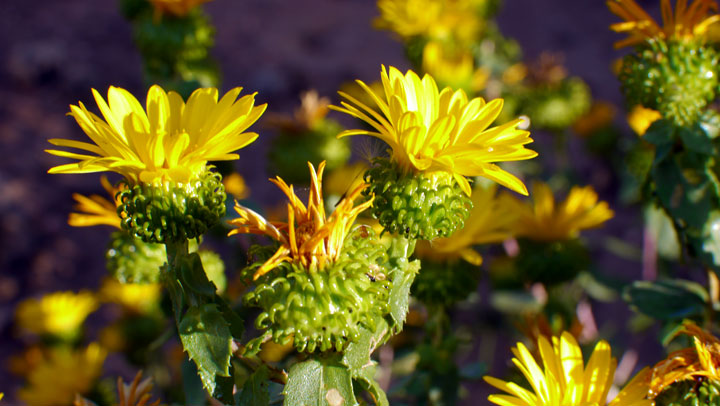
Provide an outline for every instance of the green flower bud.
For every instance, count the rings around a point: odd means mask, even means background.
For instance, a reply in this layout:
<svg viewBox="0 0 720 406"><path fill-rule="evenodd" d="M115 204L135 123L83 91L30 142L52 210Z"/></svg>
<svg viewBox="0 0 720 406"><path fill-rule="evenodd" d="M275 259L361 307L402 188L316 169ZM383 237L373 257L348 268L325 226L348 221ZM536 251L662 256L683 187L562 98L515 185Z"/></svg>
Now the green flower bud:
<svg viewBox="0 0 720 406"><path fill-rule="evenodd" d="M371 185L362 193L367 196L374 195L375 199L372 208L372 214L388 232L402 235L407 238L431 240L440 237L448 237L458 229L463 227L472 206L472 202L450 173L442 172L404 174L387 158L378 158L373 161L374 166L365 173L365 181Z"/></svg>
<svg viewBox="0 0 720 406"><path fill-rule="evenodd" d="M720 404L720 382L704 378L700 378L693 380L685 380L676 382L670 385L661 392L655 399L655 406L697 406L716 405Z"/></svg>
<svg viewBox="0 0 720 406"><path fill-rule="evenodd" d="M524 113L528 115L534 127L553 129L561 129L569 127L581 116L589 111L591 104L591 97L589 87L581 78L568 78L558 84L550 86L544 85L530 91L526 98L525 107L521 109Z"/></svg>
<svg viewBox="0 0 720 406"><path fill-rule="evenodd" d="M139 184L131 186L120 192L121 203L118 208L118 213L121 218L121 225L124 230L148 243L163 243L196 238L202 235L211 227L218 223L225 213L225 191L219 174L208 169L193 182L184 184L167 181L161 185Z"/></svg>
<svg viewBox="0 0 720 406"><path fill-rule="evenodd" d="M112 234L110 243L106 255L106 265L110 274L123 283L155 283L159 281L159 269L166 261L166 255L165 246L161 244L147 243L122 231L117 231Z"/></svg>
<svg viewBox="0 0 720 406"><path fill-rule="evenodd" d="M519 253L515 260L516 267L523 280L531 283L540 282L546 285L552 285L571 280L581 271L587 269L589 262L589 254L586 247L577 238L560 241L543 242L522 238L518 240L520 249Z"/></svg>
<svg viewBox="0 0 720 406"><path fill-rule="evenodd" d="M371 228L361 226L354 229L346 239L339 259L324 269L304 269L286 261L258 280L255 290L245 295L244 300L247 305L262 308L262 312L255 321L255 328L269 331L275 343L286 343L291 340L298 351L311 353L317 351L323 352L332 350L341 351L351 342L359 337L360 327L374 329L375 318L388 313L388 294L391 282L388 278L389 273L387 252Z"/></svg>
<svg viewBox="0 0 720 406"><path fill-rule="evenodd" d="M667 43L660 41L654 41L625 57L619 77L622 83L622 90L630 105L640 104L659 111L663 117L672 121L679 126L686 126L695 123L706 106L714 100L719 84L716 69L719 57L717 52L714 48L693 42L675 41Z"/></svg>

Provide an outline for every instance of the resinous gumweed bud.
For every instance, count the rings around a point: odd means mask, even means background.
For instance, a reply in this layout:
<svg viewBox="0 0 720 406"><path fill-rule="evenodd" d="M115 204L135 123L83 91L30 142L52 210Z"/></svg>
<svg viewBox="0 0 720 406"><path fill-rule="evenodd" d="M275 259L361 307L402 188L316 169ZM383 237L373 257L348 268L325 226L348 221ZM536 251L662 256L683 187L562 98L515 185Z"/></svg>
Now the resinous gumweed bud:
<svg viewBox="0 0 720 406"><path fill-rule="evenodd" d="M461 227L469 209L470 184L467 177L482 176L495 181L521 194L528 194L525 186L519 179L497 166L495 162L531 159L538 154L523 147L532 141L528 132L517 128L523 120L517 119L495 127L490 127L502 110L503 100L497 99L487 103L481 98L469 99L463 90L454 91L447 87L439 91L434 79L426 74L422 79L411 70L404 74L392 66L387 71L383 65L381 75L384 91L374 91L362 81L356 81L377 105L372 107L343 92L338 92L347 101L331 108L362 120L372 127L373 131L362 129L347 130L337 136L364 134L379 138L390 146L390 159L376 161L374 167L365 176L372 185L368 193L375 193L377 201L373 206L373 214L388 231L401 233L407 237L427 239L450 235L454 230Z"/></svg>
<svg viewBox="0 0 720 406"><path fill-rule="evenodd" d="M321 186L322 175L325 165L323 161L316 171L310 163L311 184L307 206L295 194L293 187L288 185L279 177L271 180L288 196L288 222L269 222L253 211L238 204L235 208L240 217L230 222L237 227L231 234L247 233L268 235L279 243L278 251L255 270L256 289L246 295L245 300L248 305L260 307L263 311L256 320L256 328L267 330L276 343L285 343L292 340L297 350L307 352L335 350L340 351L358 337L360 327L374 328L374 320L388 312L387 298L389 286L386 248L380 244L372 229L362 226L355 228L354 222L358 214L372 204L372 199L354 207L354 201L368 185L360 184L338 203L330 216L326 216Z"/></svg>
<svg viewBox="0 0 720 406"><path fill-rule="evenodd" d="M679 126L685 126L694 124L707 105L715 99L718 85L717 63L720 57L714 48L700 45L694 42L666 42L658 41L639 48L637 52L625 57L619 77L622 83L622 91L630 104L639 104L658 110L663 117L671 120Z"/></svg>
<svg viewBox="0 0 720 406"><path fill-rule="evenodd" d="M83 104L72 105L70 113L94 143L57 139L49 140L54 145L82 150L83 154L57 150L47 150L52 154L80 161L50 168L49 173L79 173L113 171L125 176L126 189L121 191L118 209L123 228L149 243L165 243L198 237L218 221L225 211L224 204L225 195L220 176L209 169L207 161L233 160L239 157L231 152L242 148L256 139L258 134L243 132L262 115L267 105L254 106L254 94L238 98L242 88L232 89L219 100L217 88L196 89L185 103L180 95L172 91L168 93L156 85L149 89L145 110L133 95L121 88L109 87L107 103L97 91L92 90L103 118L88 111Z"/></svg>

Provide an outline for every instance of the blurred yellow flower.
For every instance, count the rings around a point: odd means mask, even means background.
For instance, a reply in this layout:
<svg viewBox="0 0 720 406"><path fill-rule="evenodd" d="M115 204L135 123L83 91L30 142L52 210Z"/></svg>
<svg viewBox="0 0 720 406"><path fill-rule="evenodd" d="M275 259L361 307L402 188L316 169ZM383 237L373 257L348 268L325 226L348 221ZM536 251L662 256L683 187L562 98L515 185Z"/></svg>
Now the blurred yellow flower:
<svg viewBox="0 0 720 406"><path fill-rule="evenodd" d="M574 337L565 331L560 337L552 337L552 343L542 335L539 339L538 344L541 364L535 360L526 346L519 342L512 351L515 356L512 360L529 383L530 390L513 382L507 382L488 376L484 378L487 383L508 394L489 395L490 402L504 406L652 406L654 401L646 398L648 392L648 369L641 370L611 402L607 403L607 397L613 383L617 362L611 355L611 349L607 341L600 341L596 346L587 364L584 365L581 349Z"/></svg>
<svg viewBox="0 0 720 406"><path fill-rule="evenodd" d="M677 333L692 337L695 347L673 351L666 359L661 361L652 368L650 387L652 393L659 394L667 387L675 382L703 377L720 383L720 340L690 321L685 321Z"/></svg>
<svg viewBox="0 0 720 406"><path fill-rule="evenodd" d="M218 91L214 88L204 88L193 91L186 104L178 93L172 92L166 93L161 87L154 85L148 90L146 112L134 96L122 88L110 87L108 93L109 105L94 88L92 92L105 120L88 111L82 102L79 106L71 105L70 113L93 143L61 139L48 140L54 145L87 151L92 154L82 154L58 150L46 150L52 154L80 161L50 168L49 173L82 173L112 171L122 174L132 184L142 183L160 185L168 181L187 183L204 171L208 160L238 160L238 155L231 152L244 147L258 138L256 133L244 133L264 112L266 105L254 106L255 93L236 100L243 88L233 88L218 101Z"/></svg>
<svg viewBox="0 0 720 406"><path fill-rule="evenodd" d="M300 265L309 270L320 270L338 260L346 237L350 231L358 214L370 206L373 198L355 207L354 202L368 184L361 184L351 191L337 204L333 213L328 218L325 211L322 190L322 177L326 162L321 162L316 172L313 165L309 163L311 182L308 203L306 207L296 195L292 185L288 185L279 177L270 180L285 193L289 201L287 206L288 222L270 222L252 210L236 203L235 208L240 217L229 222L237 227L228 234L255 234L266 235L279 242L280 246L276 253L254 273L255 280L285 261Z"/></svg>
<svg viewBox="0 0 720 406"><path fill-rule="evenodd" d="M379 138L388 144L392 150L391 159L405 172L427 172L442 171L452 175L466 194L470 195L471 189L466 176L482 176L495 181L519 193L528 194L525 185L516 177L497 166L494 162L523 160L535 157L538 153L523 147L532 141L527 131L517 128L523 120L516 119L495 127L489 127L501 112L503 99L496 99L488 103L481 98L468 99L464 91L446 88L439 92L434 79L426 74L421 80L414 71L409 71L404 75L396 68L390 66L389 73L383 65L381 73L384 93L375 92L362 81L357 81L374 100L382 115L346 93L339 92L341 96L350 102L341 102L342 107L330 106L335 110L351 115L364 121L377 131L357 129L343 131L338 137L363 134Z"/></svg>
<svg viewBox="0 0 720 406"><path fill-rule="evenodd" d="M15 316L18 324L21 328L39 335L49 334L72 339L84 322L88 315L97 309L98 303L93 292L83 291L76 293L66 291L48 294L39 299L32 298L24 300L18 305Z"/></svg>
<svg viewBox="0 0 720 406"><path fill-rule="evenodd" d="M579 187L573 187L565 200L557 206L551 188L546 183L534 183L532 191L533 203L521 201L510 196L508 203L520 218L515 224L515 235L519 237L526 237L533 240L544 241L559 241L576 237L581 230L600 226L606 221L613 217L614 213L609 207L607 202L598 202L598 195L591 186Z"/></svg>
<svg viewBox="0 0 720 406"><path fill-rule="evenodd" d="M66 406L72 404L76 394L85 394L89 392L102 372L102 368L107 352L96 343L92 343L86 349L74 350L65 347L52 350L47 359L28 374L26 386L18 391L18 397L29 406Z"/></svg>
<svg viewBox="0 0 720 406"><path fill-rule="evenodd" d="M511 205L507 204L507 194L496 195L497 185L493 184L487 187L477 186L473 189L472 197L473 207L468 218L465 223L465 227L457 231L449 238L439 238L432 241L421 240L417 241L415 253L421 260L429 260L437 262L444 261L455 261L461 258L470 263L479 266L482 262L482 257L472 246L501 242L512 237L512 227L519 216L512 209Z"/></svg>
<svg viewBox="0 0 720 406"><path fill-rule="evenodd" d="M592 106L589 112L579 118L573 125L573 130L579 135L585 137L592 135L596 131L611 125L616 113L616 108L611 103L603 101L596 101Z"/></svg>
<svg viewBox="0 0 720 406"><path fill-rule="evenodd" d="M225 187L226 192L232 195L236 199L241 200L247 198L249 195L249 188L248 188L244 178L240 174L236 173L231 173L223 178L223 183Z"/></svg>
<svg viewBox="0 0 720 406"><path fill-rule="evenodd" d="M301 132L316 129L329 112L328 107L331 101L326 97L320 97L316 90L310 90L300 94L301 106L294 111L293 116L289 117L283 114L275 114L269 113L264 120L265 124L292 132Z"/></svg>
<svg viewBox="0 0 720 406"><path fill-rule="evenodd" d="M704 39L710 26L720 21L720 14L709 14L711 10L717 11L717 3L713 0L694 0L689 6L687 0L678 0L674 12L669 0L661 0L661 5L663 25L662 27L645 11L633 0L607 0L609 10L625 21L613 24L609 28L616 32L628 34L628 38L615 43L616 48L639 44L651 39L667 40L665 39L691 40L697 38Z"/></svg>
<svg viewBox="0 0 720 406"><path fill-rule="evenodd" d="M469 92L474 93L483 89L489 77L489 72L483 68L475 69L474 64L474 56L469 50L465 51L451 51L444 45L437 41L431 41L426 44L423 53L423 70L437 80L441 85L456 88L461 88Z"/></svg>
<svg viewBox="0 0 720 406"><path fill-rule="evenodd" d="M369 167L364 161L359 161L352 164L345 165L329 173L329 174L323 182L323 189L326 196L330 195L343 196L349 191L353 190L363 183L363 176L365 172Z"/></svg>
<svg viewBox="0 0 720 406"><path fill-rule="evenodd" d="M193 9L198 6L212 0L149 0L154 8L156 15L169 14L179 17L185 16Z"/></svg>
<svg viewBox="0 0 720 406"><path fill-rule="evenodd" d="M643 136L652 123L662 118L662 115L657 111L652 109L646 108L641 105L635 105L628 114L627 117L628 124L635 133L640 136Z"/></svg>
<svg viewBox="0 0 720 406"><path fill-rule="evenodd" d="M115 303L132 312L139 313L146 313L158 308L162 292L162 286L158 283L138 284L140 283L122 283L113 278L105 278L99 291L99 298L104 302Z"/></svg>
<svg viewBox="0 0 720 406"><path fill-rule="evenodd" d="M111 185L106 176L101 176L101 182L102 186L110 196L112 201L98 195L85 196L77 193L72 194L77 203L74 208L77 212L70 213L68 220L68 225L76 227L80 227L100 225L108 225L121 229L120 218L117 213L117 206L121 203L118 199L118 192L122 191L122 186L116 186Z"/></svg>

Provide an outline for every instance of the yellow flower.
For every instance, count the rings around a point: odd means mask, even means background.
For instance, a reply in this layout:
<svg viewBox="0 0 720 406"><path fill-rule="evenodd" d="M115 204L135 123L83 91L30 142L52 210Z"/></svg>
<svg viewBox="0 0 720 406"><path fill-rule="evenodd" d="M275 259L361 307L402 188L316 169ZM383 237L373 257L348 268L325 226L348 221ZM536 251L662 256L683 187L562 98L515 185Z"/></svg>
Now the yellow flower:
<svg viewBox="0 0 720 406"><path fill-rule="evenodd" d="M98 303L93 293L86 291L75 293L67 291L48 294L39 299L26 299L19 304L15 316L20 327L38 335L50 334L60 336L73 336L82 325L89 314L97 309Z"/></svg>
<svg viewBox="0 0 720 406"><path fill-rule="evenodd" d="M65 347L53 350L47 359L28 374L26 386L18 391L18 397L30 406L66 406L72 403L76 394L84 394L88 393L101 373L103 365L107 352L96 343L92 343L84 350L72 350Z"/></svg>
<svg viewBox="0 0 720 406"><path fill-rule="evenodd" d="M240 217L229 222L237 227L229 235L244 233L266 235L281 243L278 251L258 269L254 275L255 280L285 261L300 265L309 271L321 270L326 266L333 263L339 258L345 238L350 231L358 214L371 205L373 198L355 207L354 202L367 185L361 184L351 191L337 204L333 213L328 218L325 211L322 193L322 176L326 162L321 162L316 173L312 163L307 163L310 169L311 181L308 204L304 205L296 195L292 185L288 185L279 177L270 180L284 192L289 200L287 207L288 217L287 222L269 222L260 215L236 202L235 209Z"/></svg>
<svg viewBox="0 0 720 406"><path fill-rule="evenodd" d="M532 389L528 390L517 384L486 376L484 381L508 394L490 395L488 399L493 403L503 406L599 406L603 405L616 406L653 406L653 401L646 398L648 391L647 382L648 370L644 370L637 374L611 402L607 404L607 397L613 381L617 361L611 356L611 348L607 342L601 341L597 344L586 366L584 365L582 352L578 344L571 334L565 332L559 337L552 337L552 344L543 336L539 337L538 344L542 367L535 360L528 349L521 342L512 350L514 355L513 362L526 378Z"/></svg>
<svg viewBox="0 0 720 406"><path fill-rule="evenodd" d="M650 387L651 393L658 394L671 384L679 381L703 377L720 383L720 340L690 321L685 321L682 327L677 333L693 337L694 348L681 349L670 354L665 360L661 361L652 368Z"/></svg>
<svg viewBox="0 0 720 406"><path fill-rule="evenodd" d="M158 307L161 298L162 288L160 284L156 283L143 284L127 283L122 283L113 278L106 278L101 287L99 293L101 300L105 302L116 303L131 311L138 313L145 313Z"/></svg>
<svg viewBox="0 0 720 406"><path fill-rule="evenodd" d="M639 44L649 40L657 39L664 40L668 39L689 40L696 38L704 39L710 26L720 21L720 15L716 14L708 15L711 10L717 11L717 3L713 0L695 0L688 6L688 0L678 0L674 13L669 0L661 0L661 5L663 25L662 27L633 0L607 0L609 10L625 21L610 26L612 31L629 34L628 38L615 43L616 48Z"/></svg>
<svg viewBox="0 0 720 406"><path fill-rule="evenodd" d="M577 237L580 230L597 227L613 217L614 213L609 207L607 202L598 202L598 196L591 186L579 187L573 187L565 201L556 206L552 191L546 183L535 183L532 191L533 203L523 202L511 197L507 203L518 213L519 219L515 225L515 235L519 237L526 237L533 240L544 241L558 241Z"/></svg>
<svg viewBox="0 0 720 406"><path fill-rule="evenodd" d="M101 183L103 187L111 197L113 201L98 195L92 195L88 197L77 193L72 194L77 203L74 208L79 212L70 213L68 220L68 225L76 227L80 227L100 225L108 225L121 229L120 218L117 213L117 206L121 203L118 199L118 193L121 189L121 186L116 187L111 185L106 176L101 176Z"/></svg>
<svg viewBox="0 0 720 406"><path fill-rule="evenodd" d="M532 141L528 132L516 127L524 120L516 119L496 127L489 127L501 112L503 99L496 99L488 103L481 98L468 99L464 91L446 88L439 92L434 79L427 74L421 79L411 70L404 75L394 67L390 67L389 74L383 65L381 73L384 93L375 92L361 81L357 81L374 100L382 115L344 92L338 92L351 103L342 102L342 107L335 106L331 108L361 119L377 131L359 129L343 131L338 137L361 134L365 134L379 138L388 144L392 150L391 158L403 171L424 172L442 171L452 174L467 195L472 192L466 176L482 176L495 181L519 193L527 195L527 189L519 179L497 166L493 162L523 160L535 157L537 153L523 147Z"/></svg>
<svg viewBox="0 0 720 406"><path fill-rule="evenodd" d="M470 50L452 52L445 46L441 43L437 41L431 41L426 44L423 53L423 70L436 79L440 84L452 87L465 89L471 92L476 92L484 88L489 76L489 72L481 68L476 70L474 67L474 58Z"/></svg>
<svg viewBox="0 0 720 406"><path fill-rule="evenodd" d="M573 130L582 137L587 137L593 134L594 132L605 128L611 124L616 114L616 109L610 102L599 101L592 104L589 112L579 118L573 125Z"/></svg>
<svg viewBox="0 0 720 406"><path fill-rule="evenodd" d="M327 97L320 97L316 90L311 90L302 93L300 97L301 101L300 107L295 110L293 116L289 117L283 114L269 114L265 119L265 123L271 126L292 132L302 132L315 129L320 125L327 115L330 101Z"/></svg>
<svg viewBox="0 0 720 406"><path fill-rule="evenodd" d="M662 118L662 115L657 111L652 109L646 108L641 105L635 105L627 116L628 123L634 132L640 136L643 136L652 123Z"/></svg>
<svg viewBox="0 0 720 406"><path fill-rule="evenodd" d="M475 245L487 244L501 242L512 237L512 227L518 216L512 209L510 205L506 204L507 195L496 195L497 186L493 184L488 187L477 186L473 190L472 196L473 208L463 228L457 231L448 238L439 238L429 242L421 239L417 243L415 253L419 258L433 260L437 262L444 261L453 261L461 258L470 263L477 266L481 265L483 259L478 252L471 247Z"/></svg>
<svg viewBox="0 0 720 406"><path fill-rule="evenodd" d="M92 92L105 120L88 111L82 102L79 106L71 105L71 114L93 143L61 139L48 140L54 145L82 150L91 154L83 154L57 150L46 150L52 154L80 161L50 168L49 173L82 173L112 171L122 174L132 184L142 183L158 185L168 181L187 183L204 171L208 160L237 160L239 155L230 153L243 147L257 139L257 133L242 133L261 116L267 105L254 106L254 93L236 100L242 88L232 89L218 101L218 91L214 88L196 89L185 103L179 94L172 92L166 93L161 87L154 85L148 90L146 112L134 96L122 88L109 87L108 104L94 88Z"/></svg>
<svg viewBox="0 0 720 406"><path fill-rule="evenodd" d="M244 179L239 173L233 173L223 178L223 183L227 192L234 196L235 199L243 200L249 196L250 191Z"/></svg>
<svg viewBox="0 0 720 406"><path fill-rule="evenodd" d="M186 16L190 11L201 4L202 4L211 0L149 0L154 7L156 15L171 14L180 17Z"/></svg>

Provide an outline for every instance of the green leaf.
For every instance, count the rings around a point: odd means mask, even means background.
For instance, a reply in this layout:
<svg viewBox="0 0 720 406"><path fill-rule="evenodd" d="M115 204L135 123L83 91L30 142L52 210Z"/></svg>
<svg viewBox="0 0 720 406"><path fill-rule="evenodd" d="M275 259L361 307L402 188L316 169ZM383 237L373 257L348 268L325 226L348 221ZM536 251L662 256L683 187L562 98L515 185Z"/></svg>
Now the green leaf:
<svg viewBox="0 0 720 406"><path fill-rule="evenodd" d="M669 320L700 316L704 313L709 299L708 294L703 286L694 282L678 279L673 280L651 281L636 281L626 288L623 295L625 300L637 311L657 319Z"/></svg>
<svg viewBox="0 0 720 406"><path fill-rule="evenodd" d="M183 346L188 355L197 365L199 374L207 391L212 394L216 388L216 376L229 377L230 373L229 369L230 365L232 337L227 323L215 304L206 304L198 307L190 307L180 323L178 329Z"/></svg>
<svg viewBox="0 0 720 406"><path fill-rule="evenodd" d="M200 256L198 253L192 253L186 256L178 257L177 262L178 275L181 279L185 287L197 294L208 297L214 297L217 290L216 286L211 282L209 280L204 270Z"/></svg>
<svg viewBox="0 0 720 406"><path fill-rule="evenodd" d="M388 405L387 397L385 393L379 385L374 379L376 367L376 362L371 360L371 355L379 345L381 345L389 336L390 328L385 318L377 317L375 321L376 329L373 331L361 327L359 339L350 343L343 353L342 362L350 371L352 378L358 381L364 389L368 391L376 401L376 405Z"/></svg>
<svg viewBox="0 0 720 406"><path fill-rule="evenodd" d="M358 404L353 392L351 372L339 362L338 357L324 359L311 359L294 365L289 369L288 380L283 392L285 396L283 406L354 406Z"/></svg>
<svg viewBox="0 0 720 406"><path fill-rule="evenodd" d="M375 364L362 369L359 375L354 377L366 391L371 394L377 406L389 406L389 402L385 392L374 378L376 370Z"/></svg>
<svg viewBox="0 0 720 406"><path fill-rule="evenodd" d="M405 261L405 266L391 269L392 286L389 293L390 315L393 321L393 329L396 333L402 330L405 319L409 308L410 290L416 275L420 269L420 260L415 260L411 262Z"/></svg>
<svg viewBox="0 0 720 406"><path fill-rule="evenodd" d="M269 386L269 380L270 376L268 368L265 365L261 365L247 380L243 386L242 390L239 394L236 404L238 406L268 406L270 401Z"/></svg>
<svg viewBox="0 0 720 406"><path fill-rule="evenodd" d="M231 334L235 339L239 340L241 339L245 329L243 320L229 305L225 300L218 296L215 296L215 301L218 305L225 321L228 322Z"/></svg>
<svg viewBox="0 0 720 406"><path fill-rule="evenodd" d="M190 405L198 405L205 404L207 396L204 390L202 382L198 375L197 367L194 363L187 359L184 359L181 365L181 370L183 389L185 400L185 404Z"/></svg>
<svg viewBox="0 0 720 406"><path fill-rule="evenodd" d="M682 127L677 130L681 140L686 148L691 151L706 155L713 155L715 151L713 143L704 130L699 125L692 128Z"/></svg>
<svg viewBox="0 0 720 406"><path fill-rule="evenodd" d="M674 138L675 128L673 124L667 120L662 119L653 122L642 137L646 141L657 146L667 144L671 144Z"/></svg>

